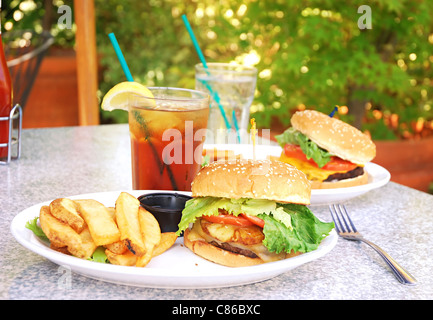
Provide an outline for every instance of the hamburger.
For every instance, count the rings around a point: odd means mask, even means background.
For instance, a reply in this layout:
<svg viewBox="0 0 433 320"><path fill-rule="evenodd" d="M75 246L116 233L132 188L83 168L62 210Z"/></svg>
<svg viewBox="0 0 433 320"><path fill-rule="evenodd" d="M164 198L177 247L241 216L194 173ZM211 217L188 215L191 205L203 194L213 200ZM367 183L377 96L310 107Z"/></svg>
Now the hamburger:
<svg viewBox="0 0 433 320"><path fill-rule="evenodd" d="M281 161L261 160L229 160L214 162L201 168L192 184L192 199L187 201L179 225L178 235L184 230L184 245L200 257L225 266L234 267L250 266L285 259L303 253L315 250L334 227L333 223L325 223L316 218L306 205L310 204L311 186L305 175L294 167Z"/></svg>
<svg viewBox="0 0 433 320"><path fill-rule="evenodd" d="M312 184L312 189L324 189L348 187L366 184L368 180L368 174L364 169L365 164L373 159L376 155L376 148L370 137L354 127L338 119L314 110L307 110L294 113L291 119L291 127L275 138L283 149L279 160L292 165L305 173Z"/></svg>

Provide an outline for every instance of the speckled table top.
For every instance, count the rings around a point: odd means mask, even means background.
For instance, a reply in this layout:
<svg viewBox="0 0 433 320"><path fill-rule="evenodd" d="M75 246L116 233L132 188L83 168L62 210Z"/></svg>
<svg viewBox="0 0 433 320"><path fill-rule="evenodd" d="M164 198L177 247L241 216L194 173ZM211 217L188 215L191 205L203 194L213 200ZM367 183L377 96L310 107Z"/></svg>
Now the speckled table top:
<svg viewBox="0 0 433 320"><path fill-rule="evenodd" d="M59 285L61 274L57 265L21 246L10 233L10 224L15 215L33 205L60 197L96 192L131 189L130 146L127 125L103 125L99 126L54 128L24 130L22 137L22 155L20 159L0 168L0 226L3 231L0 240L0 299L192 299L342 299L433 299L433 278L431 274L433 263L432 247L433 243L433 196L392 182L380 188L346 202L353 220L365 237L383 248L418 280L417 286L406 286L399 283L379 256L369 247L364 244L339 239L334 249L325 256L269 280L243 286L213 289L164 289L146 288L115 284L92 279L74 273L68 286ZM313 206L312 210L321 220L331 221L327 206Z"/></svg>

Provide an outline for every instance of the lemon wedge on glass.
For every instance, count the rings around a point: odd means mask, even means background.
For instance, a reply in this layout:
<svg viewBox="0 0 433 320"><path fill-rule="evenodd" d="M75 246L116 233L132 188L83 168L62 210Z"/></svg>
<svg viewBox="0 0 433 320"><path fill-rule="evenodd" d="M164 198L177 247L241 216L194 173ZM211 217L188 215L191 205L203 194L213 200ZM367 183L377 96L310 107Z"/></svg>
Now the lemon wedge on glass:
<svg viewBox="0 0 433 320"><path fill-rule="evenodd" d="M141 84L136 82L129 81L125 81L117 84L108 91L103 98L101 108L106 111L111 111L116 109L127 110L130 105L135 101L141 101L140 98L151 98L142 100L148 100L147 105L155 105L154 97L152 93L148 88Z"/></svg>

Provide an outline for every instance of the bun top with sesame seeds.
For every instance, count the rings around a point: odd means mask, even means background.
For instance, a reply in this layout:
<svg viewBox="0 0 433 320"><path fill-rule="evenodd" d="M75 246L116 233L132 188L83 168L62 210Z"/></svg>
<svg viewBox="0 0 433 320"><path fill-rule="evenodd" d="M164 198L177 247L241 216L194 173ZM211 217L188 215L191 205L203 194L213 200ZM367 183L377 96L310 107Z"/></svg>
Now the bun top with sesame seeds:
<svg viewBox="0 0 433 320"><path fill-rule="evenodd" d="M202 168L195 178L192 184L192 197L218 197L236 199L243 198L272 200L277 202L288 203L293 203L306 205L310 204L311 192L311 184L304 173L297 169L293 166L280 161L262 160L236 159L237 160L220 161L214 162Z"/></svg>
<svg viewBox="0 0 433 320"><path fill-rule="evenodd" d="M334 155L357 164L362 165L372 160L376 155L376 147L368 135L365 134L356 128L338 119L329 116L323 113L313 110L297 111L291 118L291 123L294 129L298 130L305 135L319 146Z"/></svg>

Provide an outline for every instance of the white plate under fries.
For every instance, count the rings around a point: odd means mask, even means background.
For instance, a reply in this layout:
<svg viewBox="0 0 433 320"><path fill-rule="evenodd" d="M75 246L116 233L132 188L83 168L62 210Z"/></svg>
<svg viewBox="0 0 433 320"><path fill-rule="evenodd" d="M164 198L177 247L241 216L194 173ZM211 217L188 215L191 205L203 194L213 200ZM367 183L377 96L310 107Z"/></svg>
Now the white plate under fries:
<svg viewBox="0 0 433 320"><path fill-rule="evenodd" d="M236 268L226 267L209 262L197 256L183 245L183 238L179 238L173 247L164 253L152 259L150 263L144 268L120 266L89 261L60 253L49 248L48 243L40 240L30 230L25 227L26 222L38 216L41 206L50 203L46 202L32 206L19 213L13 220L11 226L11 232L18 242L26 248L35 253L40 255L61 266L70 268L74 272L92 278L114 283L143 287L162 288L179 288L183 289L200 288L211 288L235 286L263 281L284 273L301 265L320 258L332 250L337 242L337 236L334 230L322 241L317 250L288 259L256 266ZM68 197L72 199L94 199L108 206L114 206L116 200L120 193L120 192L104 192ZM143 194L155 192L156 191L127 191L137 197Z"/></svg>
<svg viewBox="0 0 433 320"><path fill-rule="evenodd" d="M390 173L385 168L373 163L366 163L365 168L368 174L368 183L364 185L351 187L332 189L314 189L311 193L311 205L325 205L348 200L366 193L372 190L383 186L389 182L390 178ZM229 144L224 145L220 144L205 144L204 149L209 150L217 149L218 150L228 150L232 151L234 155L241 155L242 158L249 159L253 159L253 146L245 144L241 145ZM269 157L280 157L282 150L281 146L271 145L256 145L255 150L256 159L269 159Z"/></svg>

